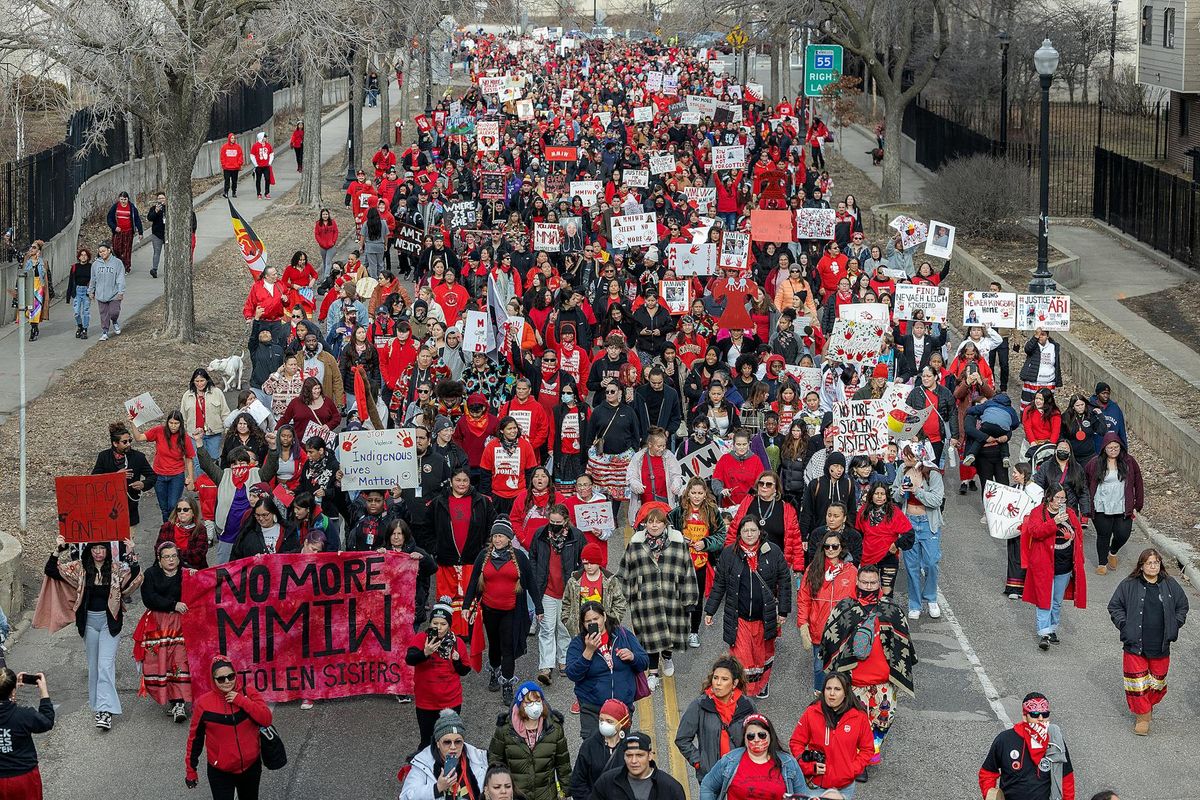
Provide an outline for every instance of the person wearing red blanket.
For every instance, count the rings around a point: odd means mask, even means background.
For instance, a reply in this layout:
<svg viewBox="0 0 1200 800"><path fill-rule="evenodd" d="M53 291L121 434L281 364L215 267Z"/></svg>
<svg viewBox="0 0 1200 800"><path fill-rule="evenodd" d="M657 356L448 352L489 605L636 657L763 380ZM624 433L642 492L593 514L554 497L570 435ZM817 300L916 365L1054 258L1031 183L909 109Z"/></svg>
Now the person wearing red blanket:
<svg viewBox="0 0 1200 800"><path fill-rule="evenodd" d="M470 672L465 642L451 630L453 610L451 597L441 597L433 607L428 629L417 631L409 640L404 662L414 669L415 694L413 698L418 725L420 746L424 747L432 743L433 729L441 710L449 708L457 713L461 711L463 696L461 678Z"/></svg>
<svg viewBox="0 0 1200 800"><path fill-rule="evenodd" d="M198 785L197 767L202 749L206 752L208 781L215 797L233 797L235 790L239 797L257 798L262 769L259 727L272 725L272 712L252 686L242 681L241 689L236 688L239 681L233 665L225 655L217 655L213 660L211 668L213 688L195 699L185 752L186 784L190 789Z"/></svg>
<svg viewBox="0 0 1200 800"><path fill-rule="evenodd" d="M1022 721L996 736L978 773L978 783L984 800L1060 800L1076 800L1075 783L1071 759L1061 729L1050 722L1050 710L1048 700L1042 693L1032 692L1025 696L1022 705Z"/></svg>
<svg viewBox="0 0 1200 800"><path fill-rule="evenodd" d="M397 161L396 156L391 150L389 145L385 143L372 157L372 163L375 169L375 177L377 180L381 179L387 171L395 166Z"/></svg>
<svg viewBox="0 0 1200 800"><path fill-rule="evenodd" d="M1042 504L1029 513L1021 524L1021 566L1027 571L1022 600L1036 606L1038 645L1044 652L1052 645L1061 643L1057 634L1063 600L1073 600L1077 608L1086 609L1086 575L1082 542L1082 530L1076 512L1067 506L1065 488L1053 486L1045 494Z"/></svg>
<svg viewBox="0 0 1200 800"><path fill-rule="evenodd" d="M272 322L282 321L290 306L289 296L283 283L279 281L279 273L275 267L269 265L262 273L260 279L255 281L252 286L243 309L243 315L246 320L257 319Z"/></svg>
<svg viewBox="0 0 1200 800"><path fill-rule="evenodd" d="M844 793L853 785L856 777L865 770L873 754L874 746L872 731L868 717L861 703L851 690L849 676L834 672L825 677L820 697L808 706L795 727L789 742L789 749L798 762L809 784L821 790L836 789Z"/></svg>

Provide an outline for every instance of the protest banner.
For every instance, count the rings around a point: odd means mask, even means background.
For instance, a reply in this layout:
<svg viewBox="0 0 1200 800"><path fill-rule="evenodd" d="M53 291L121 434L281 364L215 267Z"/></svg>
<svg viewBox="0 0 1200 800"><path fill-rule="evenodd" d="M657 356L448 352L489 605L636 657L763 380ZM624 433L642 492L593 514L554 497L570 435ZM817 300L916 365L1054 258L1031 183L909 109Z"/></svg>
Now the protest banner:
<svg viewBox="0 0 1200 800"><path fill-rule="evenodd" d="M643 169L631 170L624 171L624 181L626 185L632 188L648 188L649 171Z"/></svg>
<svg viewBox="0 0 1200 800"><path fill-rule="evenodd" d="M163 413L148 391L132 399L125 401L125 408L127 416L140 428L162 417Z"/></svg>
<svg viewBox="0 0 1200 800"><path fill-rule="evenodd" d="M875 363L879 354L887 325L875 322L859 322L852 320L836 319L826 344L825 359L858 366L869 366Z"/></svg>
<svg viewBox="0 0 1200 800"><path fill-rule="evenodd" d="M478 214L475 200L466 200L451 204L447 209L450 226L455 229L468 228L474 228L478 223Z"/></svg>
<svg viewBox="0 0 1200 800"><path fill-rule="evenodd" d="M665 75L663 79L662 91L663 95L674 96L678 95L678 77L674 75Z"/></svg>
<svg viewBox="0 0 1200 800"><path fill-rule="evenodd" d="M712 149L712 169L717 170L740 170L745 168L745 148L741 145L729 145L727 146L717 146Z"/></svg>
<svg viewBox="0 0 1200 800"><path fill-rule="evenodd" d="M1017 297L1016 293L965 291L963 295L963 325L989 325L996 328L1012 328L1016 327L1017 309Z"/></svg>
<svg viewBox="0 0 1200 800"><path fill-rule="evenodd" d="M504 173L490 171L482 173L481 178L480 198L487 200L502 200L505 196L505 186Z"/></svg>
<svg viewBox="0 0 1200 800"><path fill-rule="evenodd" d="M341 485L343 491L361 491L367 489L416 488L418 481L414 428L399 428L380 430L363 430L344 432L339 435L338 460L343 474Z"/></svg>
<svg viewBox="0 0 1200 800"><path fill-rule="evenodd" d="M578 181L570 181L569 186L569 190L572 197L579 196L581 199L585 208L589 208L596 204L598 198L602 191L602 186L600 181L592 180L580 180Z"/></svg>
<svg viewBox="0 0 1200 800"><path fill-rule="evenodd" d="M516 112L519 121L528 121L534 119L534 105L532 99L522 99L516 101Z"/></svg>
<svg viewBox="0 0 1200 800"><path fill-rule="evenodd" d="M480 76L478 79L478 85L481 93L485 95L498 95L503 82L503 78L499 76Z"/></svg>
<svg viewBox="0 0 1200 800"><path fill-rule="evenodd" d="M847 403L835 405L832 423L837 432L834 437L833 449L849 458L856 455L871 455L880 453L885 449L888 442L888 431L884 414L878 401L852 401Z"/></svg>
<svg viewBox="0 0 1200 800"><path fill-rule="evenodd" d="M894 309L894 319L914 320L914 313L919 310L923 312L925 320L931 322L946 323L948 314L948 288L922 284L900 283L895 286Z"/></svg>
<svg viewBox="0 0 1200 800"><path fill-rule="evenodd" d="M635 246L647 246L657 244L657 234L655 214L651 213L640 213L630 214L611 217L612 238L612 246L618 249L625 249Z"/></svg>
<svg viewBox="0 0 1200 800"><path fill-rule="evenodd" d="M671 315L681 315L689 313L691 302L691 282L687 280L665 280L659 282L659 294L661 302Z"/></svg>
<svg viewBox="0 0 1200 800"><path fill-rule="evenodd" d="M1020 535L1019 527L1027 515L1038 505L1038 501L1023 489L988 480L984 485L983 500L984 510L989 533L992 538L1004 540L1015 538Z"/></svg>
<svg viewBox="0 0 1200 800"><path fill-rule="evenodd" d="M647 73L646 86L646 90L653 93L661 92L663 84L664 74L660 71L651 71Z"/></svg>
<svg viewBox="0 0 1200 800"><path fill-rule="evenodd" d="M700 112L694 111L685 111L680 114L680 123L684 125L699 125L701 121L701 116Z"/></svg>
<svg viewBox="0 0 1200 800"><path fill-rule="evenodd" d="M928 236L928 228L925 223L904 215L899 215L889 223L889 227L896 230L900 236L902 248L906 250L926 241Z"/></svg>
<svg viewBox="0 0 1200 800"><path fill-rule="evenodd" d="M649 173L652 175L657 175L674 172L676 167L674 155L668 152L653 153L649 159Z"/></svg>
<svg viewBox="0 0 1200 800"><path fill-rule="evenodd" d="M686 95L685 100L688 111L696 113L700 116L711 117L715 114L718 101L716 97L700 95Z"/></svg>
<svg viewBox="0 0 1200 800"><path fill-rule="evenodd" d="M810 392L820 393L822 381L821 370L817 367L804 367L795 365L785 364L784 369L785 373L793 378L797 385L799 396L801 400Z"/></svg>
<svg viewBox="0 0 1200 800"><path fill-rule="evenodd" d="M69 543L84 543L126 540L130 538L130 523L125 472L116 472L81 476L59 476L55 478L55 485L59 534Z"/></svg>
<svg viewBox="0 0 1200 800"><path fill-rule="evenodd" d="M718 266L724 269L746 269L747 261L749 252L750 238L749 234L735 231L726 231L722 234L720 253L718 259Z"/></svg>
<svg viewBox="0 0 1200 800"><path fill-rule="evenodd" d="M300 441L305 442L314 437L318 437L324 440L328 446L332 447L334 444L335 436L329 427L316 421L309 421L303 429Z"/></svg>
<svg viewBox="0 0 1200 800"><path fill-rule="evenodd" d="M810 240L828 240L834 238L836 225L836 210L823 208L802 208L796 210L796 225L795 236L797 241Z"/></svg>
<svg viewBox="0 0 1200 800"><path fill-rule="evenodd" d="M695 243L691 244L673 243L668 246L668 267L674 270L678 277L705 275L711 275L715 272L717 257L716 244L710 243Z"/></svg>
<svg viewBox="0 0 1200 800"><path fill-rule="evenodd" d="M645 106L633 107L633 120L635 124L645 123L649 123L653 121L654 114L654 110L653 106Z"/></svg>
<svg viewBox="0 0 1200 800"><path fill-rule="evenodd" d="M562 230L557 223L534 222L534 251L557 252L561 249L562 237Z"/></svg>
<svg viewBox="0 0 1200 800"><path fill-rule="evenodd" d="M483 311L473 310L467 310L464 319L463 343L462 348L465 353L485 353L489 351L488 341L491 339L490 326L487 313Z"/></svg>
<svg viewBox="0 0 1200 800"><path fill-rule="evenodd" d="M420 253L422 248L422 232L420 228L404 222L397 222L395 231L396 237L397 248L400 252L412 255L416 255Z"/></svg>
<svg viewBox="0 0 1200 800"><path fill-rule="evenodd" d="M268 702L333 698L371 694L413 694L413 669L404 662L409 640L412 636L418 563L400 553L346 552L342 553L260 555L202 570L183 579L183 600L189 609L183 620L183 631L195 696L211 688L211 664L215 655L226 655L246 685L251 686Z"/></svg>
<svg viewBox="0 0 1200 800"><path fill-rule="evenodd" d="M939 258L950 259L953 251L956 228L946 223L932 220L929 224L930 235L925 244L924 254Z"/></svg>
<svg viewBox="0 0 1200 800"><path fill-rule="evenodd" d="M571 162L578 160L578 148L571 146L548 146L544 148L545 160L553 162Z"/></svg>
<svg viewBox="0 0 1200 800"><path fill-rule="evenodd" d="M792 241L795 230L791 211L753 208L750 215L750 231L752 241L783 243Z"/></svg>
<svg viewBox="0 0 1200 800"><path fill-rule="evenodd" d="M500 147L499 121L495 120L480 119L476 124L476 136L478 149L482 151L498 151Z"/></svg>
<svg viewBox="0 0 1200 800"><path fill-rule="evenodd" d="M877 322L890 325L891 319L890 312L886 304L878 303L854 303L843 305L837 308L837 318L865 322Z"/></svg>
<svg viewBox="0 0 1200 800"><path fill-rule="evenodd" d="M1070 297L1065 295L1032 295L1018 294L1017 311L1018 329L1023 330L1034 330L1039 328L1049 331L1070 331Z"/></svg>
<svg viewBox="0 0 1200 800"><path fill-rule="evenodd" d="M728 445L722 440L718 439L700 449L690 452L680 459L680 469L684 478L698 477L706 479L711 477L717 462L724 453L728 451Z"/></svg>
<svg viewBox="0 0 1200 800"><path fill-rule="evenodd" d="M702 215L706 216L715 212L716 196L716 191L715 187L705 187L685 186L684 192L690 207L694 208Z"/></svg>
<svg viewBox="0 0 1200 800"><path fill-rule="evenodd" d="M611 502L606 500L577 504L572 511L572 520L575 527L582 531L594 533L615 530L616 524L613 516Z"/></svg>

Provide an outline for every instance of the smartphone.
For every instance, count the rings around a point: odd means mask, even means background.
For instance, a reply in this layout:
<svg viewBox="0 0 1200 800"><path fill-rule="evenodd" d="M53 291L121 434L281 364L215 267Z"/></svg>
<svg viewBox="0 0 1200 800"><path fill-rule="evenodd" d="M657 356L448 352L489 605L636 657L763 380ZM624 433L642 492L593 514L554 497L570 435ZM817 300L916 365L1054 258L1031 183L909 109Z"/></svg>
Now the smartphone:
<svg viewBox="0 0 1200 800"><path fill-rule="evenodd" d="M459 758L460 757L451 755L447 757L444 762L443 771L443 775L456 775L458 770Z"/></svg>
<svg viewBox="0 0 1200 800"><path fill-rule="evenodd" d="M38 685L39 677L38 673L23 673L21 677L21 683L27 685Z"/></svg>
<svg viewBox="0 0 1200 800"><path fill-rule="evenodd" d="M594 635L599 633L599 625L596 623L592 623L587 626L588 635Z"/></svg>

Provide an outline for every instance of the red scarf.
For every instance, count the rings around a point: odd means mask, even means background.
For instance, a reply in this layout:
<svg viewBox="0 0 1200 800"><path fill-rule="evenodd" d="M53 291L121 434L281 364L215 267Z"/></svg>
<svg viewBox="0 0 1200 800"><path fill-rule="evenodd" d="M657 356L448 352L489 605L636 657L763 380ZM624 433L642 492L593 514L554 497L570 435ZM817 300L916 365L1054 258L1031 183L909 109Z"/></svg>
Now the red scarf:
<svg viewBox="0 0 1200 800"><path fill-rule="evenodd" d="M731 744L728 730L733 720L741 694L741 690L735 688L724 702L717 697L709 687L704 692L712 701L722 723L722 728L720 736L720 755L726 755L731 750Z"/></svg>

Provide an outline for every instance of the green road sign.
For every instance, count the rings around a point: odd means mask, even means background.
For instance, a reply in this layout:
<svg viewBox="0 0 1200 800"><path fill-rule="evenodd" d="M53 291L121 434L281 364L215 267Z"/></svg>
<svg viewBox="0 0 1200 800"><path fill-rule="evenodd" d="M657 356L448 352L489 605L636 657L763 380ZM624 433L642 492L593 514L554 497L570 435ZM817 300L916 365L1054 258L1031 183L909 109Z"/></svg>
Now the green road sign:
<svg viewBox="0 0 1200 800"><path fill-rule="evenodd" d="M804 92L807 97L820 97L825 86L836 81L840 77L843 67L843 47L839 45L825 44L812 44L807 46L805 54L805 83Z"/></svg>

